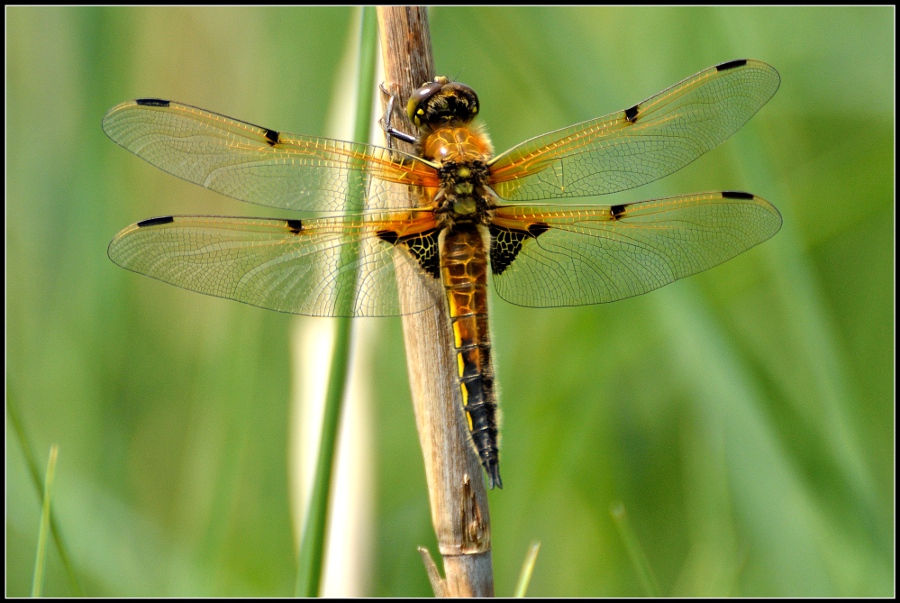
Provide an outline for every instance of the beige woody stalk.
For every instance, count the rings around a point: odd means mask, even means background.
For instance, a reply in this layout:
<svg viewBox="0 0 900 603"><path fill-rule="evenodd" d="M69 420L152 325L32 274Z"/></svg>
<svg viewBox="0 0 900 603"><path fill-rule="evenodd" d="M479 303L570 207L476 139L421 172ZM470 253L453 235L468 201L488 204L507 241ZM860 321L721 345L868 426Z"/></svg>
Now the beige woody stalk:
<svg viewBox="0 0 900 603"><path fill-rule="evenodd" d="M398 265L398 285L402 307L417 296L431 296L437 301L429 311L403 316L403 328L414 411L424 458L433 523L446 577L442 579L427 550L420 548L436 596L490 596L494 595L489 512L480 462L470 442L462 409L456 362L443 292L440 281L425 283L423 279L403 278L403 272ZM377 10L385 74L385 85L405 101L415 89L435 76L426 9L421 7L382 7ZM402 105L393 116L393 125L402 131L414 133ZM394 139L396 147L411 153L412 147Z"/></svg>

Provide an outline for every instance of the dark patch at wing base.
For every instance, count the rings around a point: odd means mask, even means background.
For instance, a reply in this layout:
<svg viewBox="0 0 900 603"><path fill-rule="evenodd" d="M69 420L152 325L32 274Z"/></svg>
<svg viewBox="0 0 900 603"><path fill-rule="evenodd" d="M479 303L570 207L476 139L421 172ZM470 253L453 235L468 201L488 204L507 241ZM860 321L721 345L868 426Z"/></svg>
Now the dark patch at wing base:
<svg viewBox="0 0 900 603"><path fill-rule="evenodd" d="M549 225L543 222L539 222L530 225L527 230L530 235L536 238L550 229Z"/></svg>
<svg viewBox="0 0 900 603"><path fill-rule="evenodd" d="M378 238L391 244L392 245L396 244L398 237L397 233L393 231L383 230L377 232L376 235Z"/></svg>
<svg viewBox="0 0 900 603"><path fill-rule="evenodd" d="M289 219L285 221L287 226L295 235L302 231L303 228L302 221L298 219Z"/></svg>
<svg viewBox="0 0 900 603"><path fill-rule="evenodd" d="M435 278L439 277L438 237L440 229L434 229L400 238L395 231L383 230L376 233L378 238L393 245L403 244L425 272Z"/></svg>
<svg viewBox="0 0 900 603"><path fill-rule="evenodd" d="M439 278L439 267L438 236L440 229L434 229L432 230L401 238L399 242L406 245L408 250L426 273L435 278Z"/></svg>
<svg viewBox="0 0 900 603"><path fill-rule="evenodd" d="M174 218L171 216L161 217L153 218L141 221L137 223L138 228L141 228L159 225L162 224L166 224L174 222Z"/></svg>
<svg viewBox="0 0 900 603"><path fill-rule="evenodd" d="M524 240L528 238L536 238L549 230L549 225L540 222L529 225L527 231L503 228L493 224L489 225L490 239L490 256L492 272L496 275L502 274L513 262L521 250Z"/></svg>
<svg viewBox="0 0 900 603"><path fill-rule="evenodd" d="M625 211L625 205L616 205L610 207L610 213L614 220L618 220L624 215Z"/></svg>

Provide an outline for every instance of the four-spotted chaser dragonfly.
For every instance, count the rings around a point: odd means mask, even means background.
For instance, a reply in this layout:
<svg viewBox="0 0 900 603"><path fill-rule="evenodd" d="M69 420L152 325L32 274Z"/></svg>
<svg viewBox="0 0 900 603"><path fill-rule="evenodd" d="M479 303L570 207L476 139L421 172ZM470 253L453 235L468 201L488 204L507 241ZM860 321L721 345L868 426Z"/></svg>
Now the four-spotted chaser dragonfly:
<svg viewBox="0 0 900 603"><path fill-rule="evenodd" d="M184 288L283 312L317 316L388 316L421 311L436 303L431 299L401 310L396 293L396 278L438 279L444 287L457 356L462 399L473 442L492 486L500 486L495 395L487 317L487 274L501 299L521 306L548 307L605 303L639 295L719 264L772 237L781 227L781 215L769 202L747 192L710 192L616 205L544 204L629 190L671 174L723 142L746 123L775 93L781 81L776 69L758 60L734 60L705 70L628 109L535 137L496 156L483 130L470 124L479 111L479 99L470 87L438 76L411 96L406 111L419 132L415 138L386 126L387 136L417 143L415 155L366 144L279 132L184 104L156 99L139 99L114 106L103 119L103 129L114 142L167 172L239 200L286 210L344 213L325 217L274 219L209 216L170 216L147 219L125 228L109 243L108 256L120 266ZM396 194L407 195L417 190L417 205L397 210ZM350 212L354 199L362 199L362 207Z"/></svg>

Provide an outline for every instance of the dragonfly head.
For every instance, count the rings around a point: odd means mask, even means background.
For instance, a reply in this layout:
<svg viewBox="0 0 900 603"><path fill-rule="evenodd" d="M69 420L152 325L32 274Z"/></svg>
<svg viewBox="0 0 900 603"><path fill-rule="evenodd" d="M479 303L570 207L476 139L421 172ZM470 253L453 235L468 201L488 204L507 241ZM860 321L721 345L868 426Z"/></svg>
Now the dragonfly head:
<svg viewBox="0 0 900 603"><path fill-rule="evenodd" d="M451 82L447 77L438 76L431 82L425 84L412 93L407 105L407 113L411 122L419 129L430 131L442 126L456 126L468 124L476 117L479 109L478 97L472 88L459 82Z"/></svg>

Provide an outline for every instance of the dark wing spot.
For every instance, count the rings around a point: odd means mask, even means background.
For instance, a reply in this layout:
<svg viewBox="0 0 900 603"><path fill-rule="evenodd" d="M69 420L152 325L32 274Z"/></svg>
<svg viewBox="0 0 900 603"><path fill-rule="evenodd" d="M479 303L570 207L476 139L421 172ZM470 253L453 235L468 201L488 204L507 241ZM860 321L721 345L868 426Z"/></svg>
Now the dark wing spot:
<svg viewBox="0 0 900 603"><path fill-rule="evenodd" d="M153 218L141 221L137 223L137 227L141 228L171 223L174 222L174 218L171 216L161 217Z"/></svg>
<svg viewBox="0 0 900 603"><path fill-rule="evenodd" d="M298 219L286 219L286 224L289 229L292 233L297 234L303 229L302 221Z"/></svg>
<svg viewBox="0 0 900 603"><path fill-rule="evenodd" d="M721 193L723 198L734 199L750 200L754 199L754 195L749 193L737 191L724 191Z"/></svg>
<svg viewBox="0 0 900 603"><path fill-rule="evenodd" d="M169 107L170 101L166 100L151 98L143 98L141 99L136 99L135 103L140 106L165 107Z"/></svg>
<svg viewBox="0 0 900 603"><path fill-rule="evenodd" d="M746 59L740 59L723 63L716 66L717 71L721 72L746 65L747 61Z"/></svg>
<svg viewBox="0 0 900 603"><path fill-rule="evenodd" d="M435 278L439 278L439 261L440 257L438 251L438 236L441 229L432 229L432 230L404 237L399 242L405 244L409 252L416 260L425 272ZM395 237L397 233L393 233Z"/></svg>
<svg viewBox="0 0 900 603"><path fill-rule="evenodd" d="M492 272L496 275L502 274L513 262L521 250L523 242L527 237L536 237L547 230L547 225L542 223L536 223L529 228L529 232L504 228L493 224L489 225L490 239L490 256ZM537 234L531 234L531 228L536 228ZM546 228L541 229L540 224Z"/></svg>
<svg viewBox="0 0 900 603"><path fill-rule="evenodd" d="M638 114L638 106L637 105L625 110L625 114L626 120L633 123L636 121Z"/></svg>
<svg viewBox="0 0 900 603"><path fill-rule="evenodd" d="M541 222L540 222L529 225L528 232L532 237L536 238L541 235L548 231L550 228L548 224Z"/></svg>
<svg viewBox="0 0 900 603"><path fill-rule="evenodd" d="M403 244L424 271L436 279L439 275L439 266L438 239L440 229L431 229L433 230L401 237L394 231L387 230L377 231L376 236L380 239L392 245Z"/></svg>
<svg viewBox="0 0 900 603"><path fill-rule="evenodd" d="M274 147L279 141L280 133L274 130L269 129L265 129L265 136L269 145Z"/></svg>
<svg viewBox="0 0 900 603"><path fill-rule="evenodd" d="M624 205L616 205L610 207L610 212L613 219L618 220L624 215L626 206Z"/></svg>
<svg viewBox="0 0 900 603"><path fill-rule="evenodd" d="M389 243L392 245L396 244L398 237L397 233L395 231L384 230L376 232L376 236L380 239Z"/></svg>

